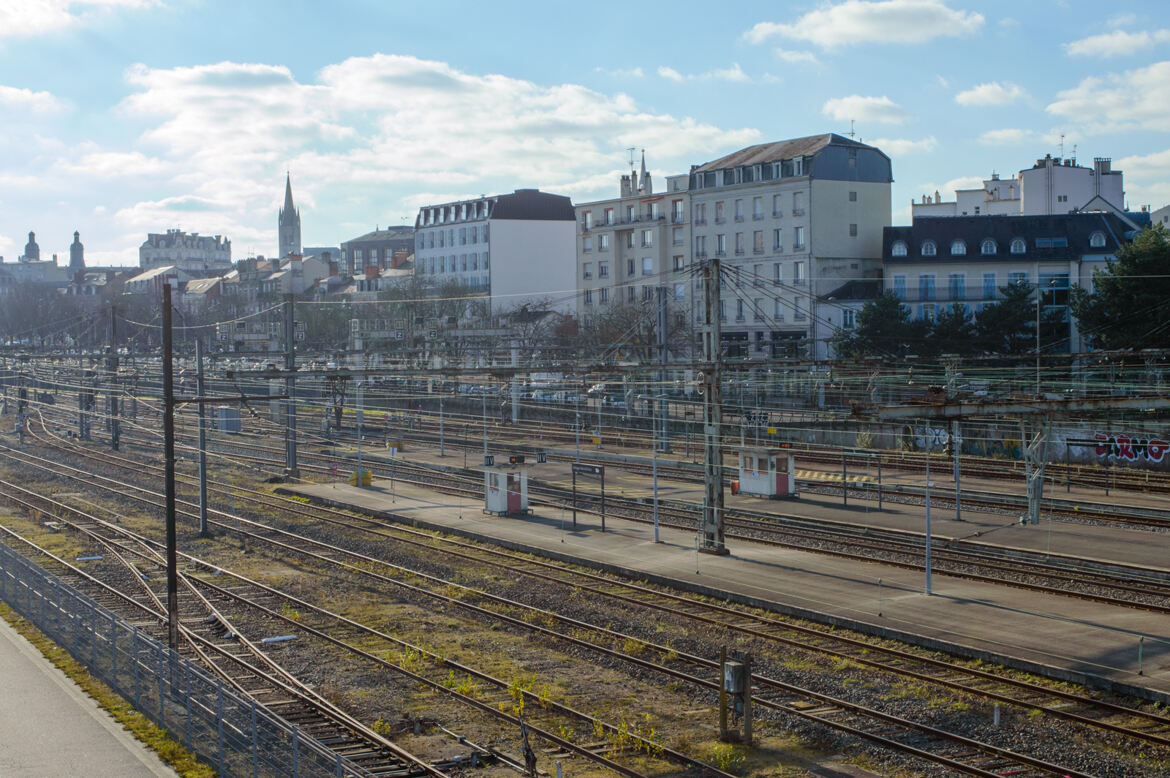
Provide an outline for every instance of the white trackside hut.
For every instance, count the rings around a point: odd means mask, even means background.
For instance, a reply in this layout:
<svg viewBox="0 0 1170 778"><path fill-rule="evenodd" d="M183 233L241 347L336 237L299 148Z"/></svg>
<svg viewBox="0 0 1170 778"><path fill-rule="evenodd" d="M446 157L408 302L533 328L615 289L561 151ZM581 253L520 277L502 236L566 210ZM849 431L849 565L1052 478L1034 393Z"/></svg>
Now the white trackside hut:
<svg viewBox="0 0 1170 778"><path fill-rule="evenodd" d="M739 451L739 493L770 498L793 498L798 497L794 468L794 454L784 449L760 448L744 448Z"/></svg>
<svg viewBox="0 0 1170 778"><path fill-rule="evenodd" d="M492 465L484 467L485 483L485 513L503 516L520 516L530 513L528 497L528 466L520 463L504 463L499 465Z"/></svg>

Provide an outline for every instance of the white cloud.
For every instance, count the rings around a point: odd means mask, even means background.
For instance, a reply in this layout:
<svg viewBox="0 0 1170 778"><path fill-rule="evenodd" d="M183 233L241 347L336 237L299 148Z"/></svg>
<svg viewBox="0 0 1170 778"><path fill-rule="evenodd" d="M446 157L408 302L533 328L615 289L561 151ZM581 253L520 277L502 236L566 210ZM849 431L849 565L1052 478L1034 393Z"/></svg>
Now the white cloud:
<svg viewBox="0 0 1170 778"><path fill-rule="evenodd" d="M1109 26L1114 27L1132 26L1138 22L1139 18L1136 13L1128 12L1112 16L1108 21Z"/></svg>
<svg viewBox="0 0 1170 778"><path fill-rule="evenodd" d="M825 102L822 109L823 114L839 120L848 120L869 121L898 124L903 122L909 117L904 109L886 96L872 97L853 95L847 97L830 99Z"/></svg>
<svg viewBox="0 0 1170 778"><path fill-rule="evenodd" d="M742 69L738 63L734 63L730 68L717 69L697 74L683 74L672 68L665 66L660 66L657 70L659 76L668 80L677 82L692 81L706 81L717 80L742 83L749 83L752 79Z"/></svg>
<svg viewBox="0 0 1170 778"><path fill-rule="evenodd" d="M34 91L22 88L0 85L0 107L14 111L9 117L15 116L26 111L41 114L57 112L66 108L63 102L47 91ZM5 121L12 121L8 117Z"/></svg>
<svg viewBox="0 0 1170 778"><path fill-rule="evenodd" d="M1170 179L1170 149L1145 155L1131 155L1115 161L1114 168L1124 171L1127 182L1131 180L1156 179Z"/></svg>
<svg viewBox="0 0 1170 778"><path fill-rule="evenodd" d="M890 157L896 157L922 153L929 153L937 147L937 142L934 136L917 140L896 138L892 139L884 138L872 139L866 142L884 151Z"/></svg>
<svg viewBox="0 0 1170 778"><path fill-rule="evenodd" d="M645 75L642 67L637 67L626 69L618 68L612 69L608 69L600 67L596 67L594 71L619 78L641 78Z"/></svg>
<svg viewBox="0 0 1170 778"><path fill-rule="evenodd" d="M777 48L773 50L777 57L786 62L793 64L799 63L820 64L817 58L812 52L788 50L781 48Z"/></svg>
<svg viewBox="0 0 1170 778"><path fill-rule="evenodd" d="M908 44L925 43L937 37L955 37L973 34L983 25L984 17L978 13L951 9L941 0L846 0L842 3L825 5L803 15L793 23L759 22L745 33L743 38L753 43L760 43L776 36L809 42L827 49L845 45L871 42Z"/></svg>
<svg viewBox="0 0 1170 778"><path fill-rule="evenodd" d="M948 80L940 74L936 74L936 79L940 86L944 88L949 88L950 85Z"/></svg>
<svg viewBox="0 0 1170 778"><path fill-rule="evenodd" d="M1016 128L1004 128L985 132L978 138L981 144L994 146L1003 145L1020 145L1034 140L1039 136L1034 131Z"/></svg>
<svg viewBox="0 0 1170 778"><path fill-rule="evenodd" d="M50 33L56 34L76 24L87 22L116 9L135 9L158 5L157 0L0 0L0 38L31 36Z"/></svg>
<svg viewBox="0 0 1170 778"><path fill-rule="evenodd" d="M948 194L953 194L953 191L967 189L978 189L983 187L983 179L978 176L962 176L947 181L943 186L942 191Z"/></svg>
<svg viewBox="0 0 1170 778"><path fill-rule="evenodd" d="M70 157L58 160L57 167L63 171L72 175L92 176L105 180L113 178L129 178L164 175L176 171L172 164L156 157L149 157L139 152L127 152L93 151L76 158Z"/></svg>
<svg viewBox="0 0 1170 778"><path fill-rule="evenodd" d="M1009 104L1025 96L1026 92L1022 87L1010 82L1001 83L997 82L986 82L956 94L955 101L961 105L968 106L996 106Z"/></svg>
<svg viewBox="0 0 1170 778"><path fill-rule="evenodd" d="M1170 61L1163 61L1120 74L1112 73L1102 77L1085 78L1075 87L1058 93L1057 100L1046 107L1050 114L1066 117L1093 132L1129 130L1142 128L1163 131L1170 122Z"/></svg>
<svg viewBox="0 0 1170 778"><path fill-rule="evenodd" d="M1152 47L1157 43L1170 42L1170 29L1158 29L1156 30L1143 30L1133 33L1122 30L1116 30L1064 44L1066 52L1069 56L1078 56L1108 58L1131 55Z"/></svg>

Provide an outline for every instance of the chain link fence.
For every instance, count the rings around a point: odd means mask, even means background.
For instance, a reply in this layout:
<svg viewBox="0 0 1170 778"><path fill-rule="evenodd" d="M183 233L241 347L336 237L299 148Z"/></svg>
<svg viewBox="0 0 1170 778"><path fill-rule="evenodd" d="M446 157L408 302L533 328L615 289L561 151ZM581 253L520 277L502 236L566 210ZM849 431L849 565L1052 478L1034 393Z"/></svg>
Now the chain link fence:
<svg viewBox="0 0 1170 778"><path fill-rule="evenodd" d="M142 632L133 625L0 542L0 597L148 718L224 776L367 776L371 774L240 694L198 666Z"/></svg>

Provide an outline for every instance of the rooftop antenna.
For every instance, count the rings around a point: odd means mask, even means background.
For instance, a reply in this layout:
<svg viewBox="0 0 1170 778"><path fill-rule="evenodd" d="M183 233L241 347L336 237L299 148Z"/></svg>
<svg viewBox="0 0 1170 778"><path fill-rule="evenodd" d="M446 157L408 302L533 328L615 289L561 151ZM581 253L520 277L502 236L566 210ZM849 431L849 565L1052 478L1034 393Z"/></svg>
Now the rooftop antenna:
<svg viewBox="0 0 1170 778"><path fill-rule="evenodd" d="M629 166L632 171L635 166L635 157L636 147L628 147L627 150L629 153Z"/></svg>
<svg viewBox="0 0 1170 778"><path fill-rule="evenodd" d="M849 135L851 139L855 138L855 120L851 119Z"/></svg>
<svg viewBox="0 0 1170 778"><path fill-rule="evenodd" d="M1077 152L1077 144L1073 144L1072 154L1073 164L1075 165L1076 164Z"/></svg>
<svg viewBox="0 0 1170 778"><path fill-rule="evenodd" d="M1063 159L1064 153L1064 144L1065 134L1061 132L1060 137L1060 155Z"/></svg>

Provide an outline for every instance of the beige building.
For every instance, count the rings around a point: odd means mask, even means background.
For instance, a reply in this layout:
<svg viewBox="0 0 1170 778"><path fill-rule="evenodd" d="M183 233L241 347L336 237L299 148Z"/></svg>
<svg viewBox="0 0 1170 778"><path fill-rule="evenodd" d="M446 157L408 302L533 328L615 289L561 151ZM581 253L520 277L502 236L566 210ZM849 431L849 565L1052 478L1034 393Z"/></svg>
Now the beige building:
<svg viewBox="0 0 1170 778"><path fill-rule="evenodd" d="M632 170L621 178L618 198L576 205L577 317L585 328L593 328L624 306L632 306L652 320L657 314L657 287L665 287L670 313L669 327L687 326L694 301L691 290L691 226L687 175L667 177L665 191L655 192L643 156L640 172Z"/></svg>
<svg viewBox="0 0 1170 778"><path fill-rule="evenodd" d="M770 356L827 357L829 340L845 323L843 308L829 299L835 291L854 282L881 279L882 232L891 222L891 167L889 158L878 149L833 133L751 146L691 169L688 186L692 221L693 258L720 257L723 266L721 312L723 338L727 356L754 359ZM700 283L694 278L688 294L701 296Z"/></svg>

